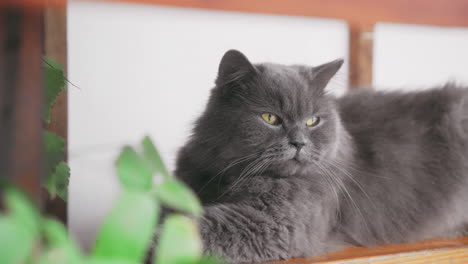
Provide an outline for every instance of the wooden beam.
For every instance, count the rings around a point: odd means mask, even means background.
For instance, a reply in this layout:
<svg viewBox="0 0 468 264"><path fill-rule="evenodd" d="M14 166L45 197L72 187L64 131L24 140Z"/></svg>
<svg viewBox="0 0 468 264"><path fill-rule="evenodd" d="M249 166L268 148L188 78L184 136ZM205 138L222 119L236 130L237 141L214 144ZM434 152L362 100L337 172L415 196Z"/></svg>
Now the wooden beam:
<svg viewBox="0 0 468 264"><path fill-rule="evenodd" d="M42 37L42 29L43 15L41 9L15 8L0 8L3 27L0 31L3 36L3 48L0 52L2 63L1 69L2 83L2 100L0 112L0 147L1 177L6 177L29 194L31 198L41 205L41 180L43 167L42 160L42 152L43 138L41 118L42 118L43 100L44 95L43 84L42 63L41 59L43 38Z"/></svg>
<svg viewBox="0 0 468 264"><path fill-rule="evenodd" d="M161 5L230 11L307 16L341 19L345 20L352 24L360 23L367 24L373 24L377 22L386 22L446 26L468 26L468 0L462 0L382 0L302 0L220 0L216 1L210 0L106 0L109 1L143 3ZM58 6L66 4L67 0L1 0L0 5L13 2L25 6L32 6L42 8L45 4Z"/></svg>
<svg viewBox="0 0 468 264"><path fill-rule="evenodd" d="M468 26L468 0L387 0L290 0L286 1L282 0L219 0L215 1L211 0L102 0L108 1L142 3L181 7L258 13L308 16L341 19L345 20L351 24L374 24L377 22L385 22L428 25L449 26ZM41 8L45 5L53 5L58 6L65 5L68 0L1 0L0 5L7 3L14 3L18 5Z"/></svg>
<svg viewBox="0 0 468 264"><path fill-rule="evenodd" d="M325 0L290 0L286 1L282 0L221 0L217 1L207 0L109 0L111 1L143 3L161 5L181 7L257 13L306 16L341 19L345 20L351 24L364 24L371 25L377 22L386 22L416 24L436 25L443 26L468 26L468 0L410 0Z"/></svg>
<svg viewBox="0 0 468 264"><path fill-rule="evenodd" d="M13 55L7 50L7 41L10 41L11 37L8 33L7 26L11 23L8 19L6 10L0 8L0 175L0 179L9 177L9 151L6 151L11 147L9 147L11 135L10 136L11 125L6 114L12 101L7 99L11 97L11 90L6 87L11 86L13 81L10 77L8 64L13 60L9 57ZM0 187L0 198L2 195L2 190Z"/></svg>
<svg viewBox="0 0 468 264"><path fill-rule="evenodd" d="M350 25L350 39L349 52L350 66L349 70L350 86L354 88L359 87L370 87L372 83L372 72L373 50L373 25Z"/></svg>

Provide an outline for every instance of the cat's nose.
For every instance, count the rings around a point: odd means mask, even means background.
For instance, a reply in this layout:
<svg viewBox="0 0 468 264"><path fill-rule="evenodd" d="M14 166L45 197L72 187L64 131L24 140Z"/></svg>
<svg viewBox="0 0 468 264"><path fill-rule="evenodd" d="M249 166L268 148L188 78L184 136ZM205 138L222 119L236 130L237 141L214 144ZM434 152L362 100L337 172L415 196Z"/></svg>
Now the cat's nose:
<svg viewBox="0 0 468 264"><path fill-rule="evenodd" d="M298 153L302 148L303 147L305 146L305 143L301 141L295 140L293 140L288 143L293 146L297 149Z"/></svg>

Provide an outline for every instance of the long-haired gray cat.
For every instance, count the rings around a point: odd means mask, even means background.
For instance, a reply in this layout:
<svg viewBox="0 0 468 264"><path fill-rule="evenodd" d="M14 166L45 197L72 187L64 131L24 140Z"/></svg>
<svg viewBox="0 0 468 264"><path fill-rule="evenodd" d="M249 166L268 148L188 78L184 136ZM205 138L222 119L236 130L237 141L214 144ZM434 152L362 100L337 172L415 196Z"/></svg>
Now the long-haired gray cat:
<svg viewBox="0 0 468 264"><path fill-rule="evenodd" d="M205 214L199 223L206 252L222 257L231 263L260 262L318 255L347 246L373 246L378 244L407 242L436 237L450 237L462 235L468 223L468 90L450 85L426 91L413 93L358 91L337 99L325 93L326 86L344 62L338 60L316 67L251 64L242 53L232 50L226 53L221 61L215 87L212 91L206 110L197 121L191 138L179 153L176 174L198 193L205 207Z"/></svg>

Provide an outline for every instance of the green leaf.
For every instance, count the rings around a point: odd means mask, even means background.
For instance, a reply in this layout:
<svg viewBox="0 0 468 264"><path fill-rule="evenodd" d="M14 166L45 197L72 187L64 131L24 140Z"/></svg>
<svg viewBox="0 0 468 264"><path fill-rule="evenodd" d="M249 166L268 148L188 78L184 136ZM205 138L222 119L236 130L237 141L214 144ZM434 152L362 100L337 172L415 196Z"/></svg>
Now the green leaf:
<svg viewBox="0 0 468 264"><path fill-rule="evenodd" d="M160 239L157 247L158 249L153 260L155 264L188 264L197 263L200 259L202 255L202 246L196 224L189 218L179 215L170 215L164 223Z"/></svg>
<svg viewBox="0 0 468 264"><path fill-rule="evenodd" d="M35 240L33 235L28 232L21 223L17 221L13 218L2 216L0 219L0 263L5 264L14 264L23 263L28 257L34 245Z"/></svg>
<svg viewBox="0 0 468 264"><path fill-rule="evenodd" d="M46 251L41 257L39 263L42 264L84 264L83 259L77 255L70 253L71 252L69 248L67 247L55 247L57 248L52 248ZM34 262L32 263L36 263L38 262Z"/></svg>
<svg viewBox="0 0 468 264"><path fill-rule="evenodd" d="M46 98L46 108L44 111L44 116L43 118L45 122L50 123L50 114L52 106L55 102L56 98L62 90L64 90L66 83L64 74L62 66L56 62L47 57L44 57L45 76Z"/></svg>
<svg viewBox="0 0 468 264"><path fill-rule="evenodd" d="M9 186L5 191L5 205L8 210L8 216L0 216L0 247L1 251L0 256L0 263L19 263L25 261L31 253L33 247L38 245L39 237L39 224L40 216L38 211L28 197L19 191Z"/></svg>
<svg viewBox="0 0 468 264"><path fill-rule="evenodd" d="M63 139L53 133L44 130L45 156L46 157L45 164L45 168L47 177L46 179L45 186L53 199L58 194L63 200L67 201L67 194L70 172L68 165L63 161L65 157L65 144Z"/></svg>
<svg viewBox="0 0 468 264"><path fill-rule="evenodd" d="M193 214L195 216L201 216L203 210L201 205L198 199L194 193L185 185L181 182L174 178L164 180L161 184L154 187L154 192L156 196L161 202L170 207L176 209L189 213Z"/></svg>
<svg viewBox="0 0 468 264"><path fill-rule="evenodd" d="M44 237L46 240L49 247L59 247L65 245L71 245L73 244L70 239L68 235L67 231L64 225L60 222L56 220L51 218L47 218L42 221L42 225Z"/></svg>
<svg viewBox="0 0 468 264"><path fill-rule="evenodd" d="M54 173L47 177L46 182L46 187L51 197L53 198L57 195L65 201L67 201L68 186L69 184L70 170L68 166L65 162L60 162L56 167Z"/></svg>
<svg viewBox="0 0 468 264"><path fill-rule="evenodd" d="M165 166L164 162L163 162L161 157L155 146L149 137L145 137L142 142L143 148L143 152L144 156L150 164L153 171L153 173L161 173L164 177L168 178L171 177L170 174Z"/></svg>
<svg viewBox="0 0 468 264"><path fill-rule="evenodd" d="M84 264L141 264L140 262L136 262L124 260L109 259L97 258L92 258L83 263Z"/></svg>
<svg viewBox="0 0 468 264"><path fill-rule="evenodd" d="M82 263L82 258L78 248L71 240L68 235L67 231L64 225L58 221L50 218L43 220L42 225L44 237L47 244L48 249L41 260L40 264L60 264L64 263L69 264L78 264Z"/></svg>
<svg viewBox="0 0 468 264"><path fill-rule="evenodd" d="M53 68L54 69L58 69L63 71L63 66L54 60L46 56L43 56L44 63L45 67Z"/></svg>
<svg viewBox="0 0 468 264"><path fill-rule="evenodd" d="M121 183L126 189L149 190L152 185L152 172L150 167L148 163L141 157L137 154L133 148L126 146L122 151L117 161L117 173Z"/></svg>
<svg viewBox="0 0 468 264"><path fill-rule="evenodd" d="M44 142L46 162L45 167L47 175L50 175L54 173L55 169L60 162L64 160L65 156L65 151L64 153L65 146L64 139L48 131L44 131Z"/></svg>
<svg viewBox="0 0 468 264"><path fill-rule="evenodd" d="M37 238L39 234L39 222L40 216L38 210L34 206L30 200L22 193L15 189L10 188L5 191L5 196L6 206L8 209L11 219L18 223L24 230L28 232L32 238Z"/></svg>
<svg viewBox="0 0 468 264"><path fill-rule="evenodd" d="M146 251L149 247L158 218L159 208L155 200L148 194L129 190L125 190L118 199L102 226L99 232L94 250L92 255L96 257L133 261L137 262L142 261L145 255Z"/></svg>

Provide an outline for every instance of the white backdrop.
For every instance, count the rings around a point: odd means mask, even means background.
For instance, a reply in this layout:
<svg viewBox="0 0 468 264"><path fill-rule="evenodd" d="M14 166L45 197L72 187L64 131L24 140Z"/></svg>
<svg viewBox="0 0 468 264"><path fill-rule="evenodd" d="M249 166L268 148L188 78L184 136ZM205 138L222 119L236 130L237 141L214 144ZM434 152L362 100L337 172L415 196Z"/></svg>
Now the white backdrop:
<svg viewBox="0 0 468 264"><path fill-rule="evenodd" d="M343 21L295 17L208 11L141 5L71 1L68 8L69 79L81 89L69 87L69 159L71 170L69 209L69 226L71 231L84 246L88 248L98 226L120 189L115 179L114 162L122 144L135 144L145 135L150 135L156 142L166 161L172 170L176 152L186 139L194 119L202 110L214 81L219 61L226 50L233 48L241 50L254 62L270 61L278 63L315 65L341 57L348 60L348 27ZM338 94L345 91L347 82L347 64L335 82L334 92Z"/></svg>
<svg viewBox="0 0 468 264"><path fill-rule="evenodd" d="M390 24L381 23L376 26L374 32L374 42L373 83L377 89L396 90L411 90L424 89L434 85L442 84L451 81L468 85L468 28L455 28L439 27Z"/></svg>

